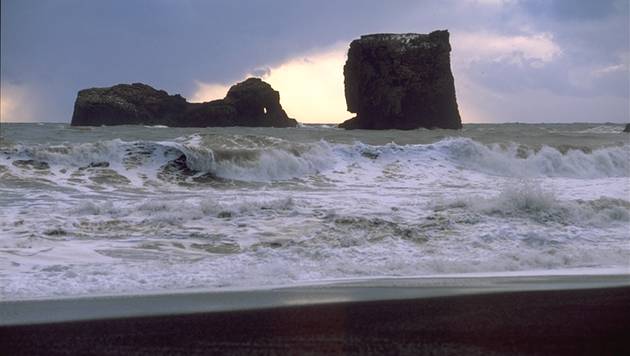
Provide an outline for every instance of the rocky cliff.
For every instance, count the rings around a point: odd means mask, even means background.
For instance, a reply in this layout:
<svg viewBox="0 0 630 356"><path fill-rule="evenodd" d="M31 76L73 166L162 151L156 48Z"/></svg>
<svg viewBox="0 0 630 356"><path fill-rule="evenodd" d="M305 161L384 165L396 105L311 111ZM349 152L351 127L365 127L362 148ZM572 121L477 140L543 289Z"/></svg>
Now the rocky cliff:
<svg viewBox="0 0 630 356"><path fill-rule="evenodd" d="M454 81L450 66L450 54L449 31L435 31L429 34L378 34L362 36L351 43L347 61L344 67L345 85L345 93L348 111L356 113L356 117L344 122L338 126L348 129L414 129L419 127L457 129L461 128L461 121L456 101Z"/></svg>
<svg viewBox="0 0 630 356"><path fill-rule="evenodd" d="M75 104L71 125L78 126L122 125L127 124L162 125L177 127L242 126L293 127L298 124L294 119L290 119L280 104L280 95L269 84L258 78L250 78L231 87L224 99L201 103L189 103L179 95L170 95L164 91L140 83L115 85L107 88L92 88L79 91Z"/></svg>

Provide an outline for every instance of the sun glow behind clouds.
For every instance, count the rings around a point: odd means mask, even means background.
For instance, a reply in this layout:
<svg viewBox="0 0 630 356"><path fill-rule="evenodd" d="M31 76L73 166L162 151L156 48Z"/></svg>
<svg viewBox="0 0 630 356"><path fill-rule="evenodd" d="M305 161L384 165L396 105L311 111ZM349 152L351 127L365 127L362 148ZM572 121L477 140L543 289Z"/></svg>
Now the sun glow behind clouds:
<svg viewBox="0 0 630 356"><path fill-rule="evenodd" d="M280 93L282 105L289 115L304 123L338 123L355 115L346 111L343 77L343 67L346 58L347 44L339 44L322 51L316 51L290 59L280 64L266 69L261 77ZM198 87L191 100L197 102L206 101L223 98L230 86L222 84L197 82ZM256 75L247 73L243 78Z"/></svg>
<svg viewBox="0 0 630 356"><path fill-rule="evenodd" d="M34 121L33 108L28 102L34 100L29 100L28 92L25 87L11 84L9 83L0 83L0 121L5 122L29 122Z"/></svg>
<svg viewBox="0 0 630 356"><path fill-rule="evenodd" d="M343 70L348 45L344 43L333 46L325 50L316 51L292 58L278 65L253 71L260 75L248 74L242 77L259 76L280 92L281 103L289 115L301 122L310 123L339 123L355 115L346 111ZM488 90L480 83L476 83L468 74L471 64L478 61L496 62L506 61L516 66L528 66L539 68L548 64L562 55L562 51L550 33L538 33L509 36L496 33L482 32L459 33L455 32L450 39L453 45L452 64L455 79L456 93L463 122L485 122L492 121L492 115L482 109L488 106L487 100L497 100L497 95ZM231 85L223 84L197 82L197 89L191 97L193 102L200 102L223 98ZM480 90L488 94L484 96L479 95Z"/></svg>
<svg viewBox="0 0 630 356"><path fill-rule="evenodd" d="M190 99L191 102L204 102L224 98L230 86L226 85L213 83L205 83L196 81L197 89Z"/></svg>

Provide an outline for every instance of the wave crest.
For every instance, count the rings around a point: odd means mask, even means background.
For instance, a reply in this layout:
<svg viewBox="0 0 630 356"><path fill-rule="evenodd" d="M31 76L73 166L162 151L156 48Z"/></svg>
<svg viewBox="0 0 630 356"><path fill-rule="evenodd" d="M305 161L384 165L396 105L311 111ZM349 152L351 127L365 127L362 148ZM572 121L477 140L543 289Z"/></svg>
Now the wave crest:
<svg viewBox="0 0 630 356"><path fill-rule="evenodd" d="M169 141L123 141L119 139L99 142L50 146L42 145L16 145L2 152L0 163L15 176L40 176L47 171L57 179L72 179L109 169L109 174L101 174L100 183L110 179L115 185L127 182L143 185L147 179L185 181L203 176L235 181L254 182L284 181L317 175L337 181L368 180L385 173L392 163L397 163L401 178L422 182L427 172L446 174L456 167L491 175L514 177L562 177L583 179L630 176L630 145L606 147L593 150L568 149L564 151L546 145L536 149L518 145L485 145L467 138L449 138L432 144L400 145L393 143L375 146L357 142L353 144L335 144L324 141L300 143L270 137L244 136L193 135L188 137ZM353 172L352 176L340 176L338 172Z"/></svg>
<svg viewBox="0 0 630 356"><path fill-rule="evenodd" d="M466 168L492 174L519 177L557 177L580 178L630 177L630 145L608 147L592 150L569 149L563 153L559 149L548 146L542 146L538 150L514 144L503 147L499 145L484 145L467 138L442 140L434 145L444 153L446 158Z"/></svg>

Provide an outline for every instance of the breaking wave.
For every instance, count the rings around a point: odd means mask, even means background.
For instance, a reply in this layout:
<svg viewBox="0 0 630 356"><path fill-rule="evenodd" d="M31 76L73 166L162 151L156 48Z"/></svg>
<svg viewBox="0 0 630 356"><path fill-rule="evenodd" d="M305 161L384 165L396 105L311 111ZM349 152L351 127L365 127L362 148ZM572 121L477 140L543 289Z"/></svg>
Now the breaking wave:
<svg viewBox="0 0 630 356"><path fill-rule="evenodd" d="M193 135L188 137L171 141L141 141L127 142L119 139L89 143L50 146L42 145L15 145L3 150L0 159L0 174L8 170L19 176L36 170L39 176L47 171L58 177L76 177L78 173L101 172L107 170L121 182L142 182L145 177L161 180L197 178L202 177L217 179L252 182L282 181L328 173L356 166L360 169L383 170L386 165L396 162L413 177L415 170L429 170L438 165L470 170L492 175L515 177L550 177L587 178L630 177L630 145L606 147L592 150L573 148L556 148L549 146L531 148L519 145L485 145L467 138L445 139L433 144L399 145L393 143L377 146L357 142L353 144L333 144L323 140L309 143L297 143L271 137L237 136L219 138Z"/></svg>
<svg viewBox="0 0 630 356"><path fill-rule="evenodd" d="M630 176L630 145L608 147L591 150L587 149L544 146L534 149L521 145L511 144L506 147L498 144L490 145L484 145L467 138L444 140L434 145L447 154L447 158L466 168L492 174L519 177L553 177L586 178L623 177Z"/></svg>
<svg viewBox="0 0 630 356"><path fill-rule="evenodd" d="M530 271L534 273L571 269L628 271L630 208L630 144L627 135L573 132L593 125L489 125L465 128L461 133L443 130L379 131L340 131L327 128L279 129L247 128L177 129L134 127L69 128L62 125L9 125L0 143L0 295L10 298L101 293L134 293L175 288L215 288L299 283L338 278L362 278L478 272ZM442 138L447 135L474 137Z"/></svg>

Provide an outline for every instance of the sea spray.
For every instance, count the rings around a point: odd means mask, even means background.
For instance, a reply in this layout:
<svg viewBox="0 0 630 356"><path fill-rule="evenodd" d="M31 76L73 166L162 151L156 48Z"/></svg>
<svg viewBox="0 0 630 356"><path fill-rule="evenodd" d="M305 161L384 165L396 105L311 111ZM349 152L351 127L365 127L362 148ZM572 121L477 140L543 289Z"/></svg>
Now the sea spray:
<svg viewBox="0 0 630 356"><path fill-rule="evenodd" d="M320 280L464 273L505 273L548 274L571 269L627 272L629 248L630 198L628 151L630 143L618 126L578 124L566 125L466 125L462 131L428 130L394 131L345 131L318 126L289 129L253 128L148 128L139 126L76 128L65 125L3 124L0 156L0 298L5 299L111 293L132 293L187 288L253 287L312 282Z"/></svg>
<svg viewBox="0 0 630 356"><path fill-rule="evenodd" d="M577 225L609 226L614 223L625 225L630 222L630 201L623 199L604 197L592 200L579 199L566 201L558 199L553 190L543 188L539 182L532 180L522 179L504 185L498 194L490 197L470 196L463 199L455 199L449 202L440 202L435 205L435 209L442 210L450 208L457 209L468 209L475 213L505 218L530 219L536 222L544 224L557 223L566 225L570 224Z"/></svg>

